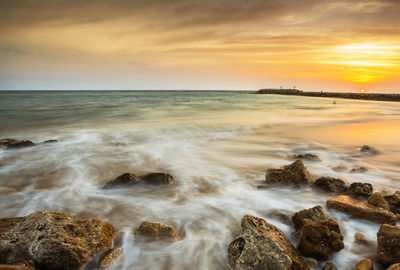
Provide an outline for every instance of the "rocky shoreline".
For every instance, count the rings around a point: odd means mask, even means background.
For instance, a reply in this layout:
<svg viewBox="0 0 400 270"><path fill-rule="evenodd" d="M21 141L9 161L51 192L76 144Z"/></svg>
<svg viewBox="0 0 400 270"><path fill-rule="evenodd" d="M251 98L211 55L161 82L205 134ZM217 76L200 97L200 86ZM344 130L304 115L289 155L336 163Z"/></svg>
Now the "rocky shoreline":
<svg viewBox="0 0 400 270"><path fill-rule="evenodd" d="M385 101L400 102L400 94L395 94L373 93L362 93L340 92L312 92L293 89L261 89L254 93L257 94L263 94L286 95L298 96L315 97L333 98L352 99L363 100L380 101Z"/></svg>
<svg viewBox="0 0 400 270"><path fill-rule="evenodd" d="M102 269L117 266L122 262L125 255L118 237L118 232L115 227L99 218L78 218L65 213L42 210L23 217L0 217L0 270L13 269L25 270L56 269L78 269L84 267L95 269ZM323 206L317 205L284 217L293 229L298 242L294 245L281 230L264 219L249 215L242 216L240 233L227 247L227 267L232 270L291 269L337 269L333 262L327 262L336 253L345 248L342 224L328 215ZM292 163L279 168L267 168L265 176L265 186L288 186L294 189L304 186L309 186L333 196L326 202L326 208L345 213L350 217L361 219L380 224L377 234L376 258L362 258L353 268L360 270L373 270L373 264L392 270L400 270L400 226L395 226L400 219L400 191L394 189L392 194L375 193L372 185L368 183L354 182L349 185L346 180L324 176L314 179L301 159L297 159ZM182 239L173 226L158 222L144 221L138 227L130 228L133 241L158 243L162 245L178 242ZM171 174L163 172L152 172L139 176L132 172L126 172L107 182L99 189L125 188L141 184L151 187L156 185L161 188L175 185L175 180ZM360 231L355 236L354 242L367 247L372 245ZM0 141L20 145L14 148L33 146L16 140L7 139ZM305 154L294 157L308 160L318 161L318 157ZM374 147L362 146L360 152L374 152Z"/></svg>

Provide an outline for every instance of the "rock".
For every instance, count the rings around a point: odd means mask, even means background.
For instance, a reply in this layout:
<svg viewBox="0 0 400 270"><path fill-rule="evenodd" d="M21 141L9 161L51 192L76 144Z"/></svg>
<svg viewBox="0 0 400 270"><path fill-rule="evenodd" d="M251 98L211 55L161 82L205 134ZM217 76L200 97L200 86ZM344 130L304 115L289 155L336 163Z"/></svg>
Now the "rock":
<svg viewBox="0 0 400 270"><path fill-rule="evenodd" d="M307 263L310 268L317 268L319 263L318 262L316 259L310 258L305 258L305 259Z"/></svg>
<svg viewBox="0 0 400 270"><path fill-rule="evenodd" d="M350 172L355 173L363 173L368 172L368 169L362 166L360 166L358 167L352 168L350 171Z"/></svg>
<svg viewBox="0 0 400 270"><path fill-rule="evenodd" d="M342 180L337 178L329 177L319 177L314 183L314 187L320 188L321 189L325 191L337 193L343 193L347 192L348 188L349 188L347 184Z"/></svg>
<svg viewBox="0 0 400 270"><path fill-rule="evenodd" d="M23 218L6 218L0 219L1 228L0 237L0 263L15 264L24 261L32 261L40 269L76 269L86 264L99 253L109 250L111 248L115 231L114 227L98 218L92 218L86 219L73 217L64 213L58 212L51 212L45 210L33 213Z"/></svg>
<svg viewBox="0 0 400 270"><path fill-rule="evenodd" d="M55 139L51 139L49 140L44 141L41 143L56 143L59 141Z"/></svg>
<svg viewBox="0 0 400 270"><path fill-rule="evenodd" d="M297 160L289 165L284 166L279 169L268 169L266 173L266 182L269 184L293 184L298 185L311 183L311 177L309 173L301 160Z"/></svg>
<svg viewBox="0 0 400 270"><path fill-rule="evenodd" d="M228 246L228 268L232 270L250 270L267 269L284 270L295 269L300 270L305 269L309 269L307 262L297 251L290 242L288 238L276 227L262 219L248 215L242 217L241 226L241 234Z"/></svg>
<svg viewBox="0 0 400 270"><path fill-rule="evenodd" d="M273 210L269 212L268 212L267 216L273 218L274 218L287 225L291 225L292 223L291 217L290 215L287 211L281 210Z"/></svg>
<svg viewBox="0 0 400 270"><path fill-rule="evenodd" d="M323 220L329 220L330 218L328 215L321 206L317 206L309 209L305 209L295 213L292 218L292 221L294 226L296 230L300 230L304 225L309 223L312 222L317 222Z"/></svg>
<svg viewBox="0 0 400 270"><path fill-rule="evenodd" d="M390 211L390 208L388 204L380 192L376 192L368 198L368 203L371 205L385 209Z"/></svg>
<svg viewBox="0 0 400 270"><path fill-rule="evenodd" d="M26 262L21 262L23 263L15 264L0 264L0 270L35 270L34 266L31 265L33 264Z"/></svg>
<svg viewBox="0 0 400 270"><path fill-rule="evenodd" d="M396 263L398 264L394 264L390 266L387 270L400 270L400 263Z"/></svg>
<svg viewBox="0 0 400 270"><path fill-rule="evenodd" d="M385 201L387 202L390 208L391 212L395 213L396 214L400 214L400 192L397 192L391 195L384 196Z"/></svg>
<svg viewBox="0 0 400 270"><path fill-rule="evenodd" d="M317 155L310 153L307 153L303 154L296 154L289 156L289 158L297 160L314 161L320 161L319 157Z"/></svg>
<svg viewBox="0 0 400 270"><path fill-rule="evenodd" d="M7 149L18 148L33 146L36 144L29 140L24 140L6 139L0 139L0 149L3 148Z"/></svg>
<svg viewBox="0 0 400 270"><path fill-rule="evenodd" d="M336 265L330 262L328 262L320 269L323 270L337 270Z"/></svg>
<svg viewBox="0 0 400 270"><path fill-rule="evenodd" d="M377 250L378 261L385 265L389 265L397 263L400 263L400 226L393 226L386 224L382 224L377 234L377 241L378 245Z"/></svg>
<svg viewBox="0 0 400 270"><path fill-rule="evenodd" d="M171 226L163 223L151 222L142 222L139 227L134 230L133 233L139 240L152 241L159 241L174 242L180 240L180 238L177 233L174 227Z"/></svg>
<svg viewBox="0 0 400 270"><path fill-rule="evenodd" d="M364 245L366 246L371 244L371 240L370 242L365 235L361 233L356 233L354 236L354 242L352 243L359 245Z"/></svg>
<svg viewBox="0 0 400 270"><path fill-rule="evenodd" d="M373 270L373 264L371 260L369 259L364 259L362 260L356 264L354 270Z"/></svg>
<svg viewBox="0 0 400 270"><path fill-rule="evenodd" d="M367 183L355 182L351 184L348 191L350 195L358 197L363 197L367 198L371 196L373 192L373 188L371 184Z"/></svg>
<svg viewBox="0 0 400 270"><path fill-rule="evenodd" d="M330 219L328 220L323 220L316 222L310 222L309 224L305 224L301 230L298 247L298 249L302 255L320 260L326 260L330 258L334 253L339 251L344 248L343 240L343 236L341 234L338 223L334 220Z"/></svg>
<svg viewBox="0 0 400 270"><path fill-rule="evenodd" d="M365 153L363 154L367 154L376 155L380 153L378 150L368 145L364 145L360 148L360 152Z"/></svg>
<svg viewBox="0 0 400 270"><path fill-rule="evenodd" d="M105 253L101 258L99 264L99 268L106 268L114 266L117 264L123 253L123 252L122 248L113 248Z"/></svg>
<svg viewBox="0 0 400 270"><path fill-rule="evenodd" d="M1 187L0 188L0 195L8 195L12 194L17 193L17 190L13 188Z"/></svg>
<svg viewBox="0 0 400 270"><path fill-rule="evenodd" d="M174 184L174 180L172 176L170 174L166 173L150 173L140 177L141 180L148 184L156 185L158 184L169 185Z"/></svg>
<svg viewBox="0 0 400 270"><path fill-rule="evenodd" d="M106 183L104 187L107 188L118 186L131 185L137 183L137 178L135 174L133 173L125 173L110 181Z"/></svg>
<svg viewBox="0 0 400 270"><path fill-rule="evenodd" d="M381 224L385 223L390 224L396 224L396 216L389 211L384 209L372 206L350 196L346 195L341 195L331 199L327 201L327 207L335 209L348 214L353 217L358 218L369 220Z"/></svg>

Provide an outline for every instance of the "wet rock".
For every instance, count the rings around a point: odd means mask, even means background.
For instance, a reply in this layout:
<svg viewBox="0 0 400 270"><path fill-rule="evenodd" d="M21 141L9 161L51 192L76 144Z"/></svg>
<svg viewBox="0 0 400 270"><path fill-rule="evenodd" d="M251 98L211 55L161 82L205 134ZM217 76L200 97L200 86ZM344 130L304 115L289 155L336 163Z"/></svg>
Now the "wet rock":
<svg viewBox="0 0 400 270"><path fill-rule="evenodd" d="M332 170L338 172L342 172L347 171L347 168L344 166L343 166L339 165L341 166L336 166L332 168Z"/></svg>
<svg viewBox="0 0 400 270"><path fill-rule="evenodd" d="M0 264L0 270L35 270L34 266L30 263L26 262L21 262L23 263L15 264Z"/></svg>
<svg viewBox="0 0 400 270"><path fill-rule="evenodd" d="M364 145L360 148L360 152L365 153L363 154L367 154L376 155L380 153L379 150L376 149L368 145Z"/></svg>
<svg viewBox="0 0 400 270"><path fill-rule="evenodd" d="M165 185L169 185L174 184L174 180L172 176L170 174L166 173L150 173L140 177L141 180L148 184L156 185L160 184Z"/></svg>
<svg viewBox="0 0 400 270"><path fill-rule="evenodd" d="M398 191L391 195L384 196L385 201L387 202L390 208L391 212L395 213L396 214L400 214L400 192Z"/></svg>
<svg viewBox="0 0 400 270"><path fill-rule="evenodd" d="M29 140L24 140L6 139L0 139L0 149L3 148L7 149L20 148L26 147L33 146L36 144Z"/></svg>
<svg viewBox="0 0 400 270"><path fill-rule="evenodd" d="M312 222L317 222L323 220L329 220L330 218L328 215L321 206L317 206L309 209L305 209L295 213L292 218L292 221L294 226L296 230L300 230L304 225L309 223Z"/></svg>
<svg viewBox="0 0 400 270"><path fill-rule="evenodd" d="M39 211L22 218L6 218L0 219L0 225L1 229L0 238L0 263L13 264L23 261L32 261L40 269L76 269L86 264L94 257L98 254L111 248L115 231L112 225L108 224L98 218L90 218L88 219L76 218L61 212Z"/></svg>
<svg viewBox="0 0 400 270"><path fill-rule="evenodd" d="M279 169L268 169L266 173L266 182L269 184L293 184L298 185L303 184L307 184L312 182L311 176L301 160L297 160L289 165L284 166Z"/></svg>
<svg viewBox="0 0 400 270"><path fill-rule="evenodd" d="M321 269L322 270L337 270L337 269L336 265L331 262L327 262Z"/></svg>
<svg viewBox="0 0 400 270"><path fill-rule="evenodd" d="M291 225L292 223L291 217L289 213L287 211L281 210L273 210L269 212L268 212L267 216L273 218L277 219L278 220L287 225Z"/></svg>
<svg viewBox="0 0 400 270"><path fill-rule="evenodd" d="M367 198L371 196L373 192L373 188L371 184L367 183L355 182L351 184L348 191L350 195L357 197L363 197Z"/></svg>
<svg viewBox="0 0 400 270"><path fill-rule="evenodd" d="M312 257L321 260L325 260L330 258L334 253L339 251L344 248L343 237L338 229L338 223L332 220L322 221L316 223L314 222L307 224L302 228L299 240L298 249L302 255Z"/></svg>
<svg viewBox="0 0 400 270"><path fill-rule="evenodd" d="M400 226L393 226L386 224L382 224L377 234L377 241L378 245L377 250L378 261L385 265L389 265L397 263L400 263Z"/></svg>
<svg viewBox="0 0 400 270"><path fill-rule="evenodd" d="M8 195L12 194L17 193L17 190L13 188L1 187L0 188L0 195Z"/></svg>
<svg viewBox="0 0 400 270"><path fill-rule="evenodd" d="M232 270L247 270L270 269L280 270L287 269L309 269L307 262L297 251L290 242L288 238L276 227L272 225L260 218L247 215L242 218L241 225L241 234L228 246L228 268Z"/></svg>
<svg viewBox="0 0 400 270"><path fill-rule="evenodd" d="M364 234L360 233L356 233L354 236L354 244L359 245L369 246L371 243L371 241L367 239L367 238Z"/></svg>
<svg viewBox="0 0 400 270"><path fill-rule="evenodd" d="M396 263L398 264L394 264L390 266L387 270L400 270L400 263Z"/></svg>
<svg viewBox="0 0 400 270"><path fill-rule="evenodd" d="M310 258L305 258L305 259L307 263L310 268L317 268L319 263L318 262L316 259Z"/></svg>
<svg viewBox="0 0 400 270"><path fill-rule="evenodd" d="M314 161L320 161L320 159L317 155L310 153L307 153L303 154L296 154L289 156L289 158L297 160Z"/></svg>
<svg viewBox="0 0 400 270"><path fill-rule="evenodd" d="M119 186L133 185L134 184L137 182L137 178L135 174L133 173L125 173L110 181L105 184L104 188L109 188Z"/></svg>
<svg viewBox="0 0 400 270"><path fill-rule="evenodd" d="M314 183L314 187L316 187L325 191L330 192L339 193L343 193L347 192L348 188L349 188L345 181L341 179L330 177L319 177Z"/></svg>
<svg viewBox="0 0 400 270"><path fill-rule="evenodd" d="M390 208L388 204L380 192L374 192L368 199L368 203L373 206L382 208L388 210L390 210Z"/></svg>
<svg viewBox="0 0 400 270"><path fill-rule="evenodd" d="M385 223L390 224L396 224L396 217L394 214L387 210L370 205L352 197L347 195L341 195L331 199L327 201L327 207L346 213L353 217L358 218L369 220L381 224Z"/></svg>
<svg viewBox="0 0 400 270"><path fill-rule="evenodd" d="M99 264L99 268L106 268L114 266L118 263L123 253L123 252L122 248L113 248L105 253L101 258Z"/></svg>
<svg viewBox="0 0 400 270"><path fill-rule="evenodd" d="M153 222L142 222L139 227L134 230L133 233L139 240L150 241L159 241L174 242L180 240L180 238L177 233L174 227L171 226L163 223Z"/></svg>
<svg viewBox="0 0 400 270"><path fill-rule="evenodd" d="M358 167L352 168L350 171L350 172L355 173L363 173L368 172L368 169L362 166L360 166Z"/></svg>
<svg viewBox="0 0 400 270"><path fill-rule="evenodd" d="M45 144L48 143L56 143L59 141L55 139L51 139L49 140L48 140L41 142Z"/></svg>
<svg viewBox="0 0 400 270"><path fill-rule="evenodd" d="M372 270L373 268L373 264L371 260L369 259L364 259L362 260L356 264L354 270Z"/></svg>

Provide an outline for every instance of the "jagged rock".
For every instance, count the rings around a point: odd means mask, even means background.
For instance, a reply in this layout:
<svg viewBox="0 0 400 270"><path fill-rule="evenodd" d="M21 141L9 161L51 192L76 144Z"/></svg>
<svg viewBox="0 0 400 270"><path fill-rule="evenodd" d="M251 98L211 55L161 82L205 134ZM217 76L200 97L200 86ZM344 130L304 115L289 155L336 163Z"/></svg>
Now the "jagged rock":
<svg viewBox="0 0 400 270"><path fill-rule="evenodd" d="M348 188L349 188L347 184L341 179L330 177L319 177L314 183L314 187L320 188L321 189L325 191L337 193L343 193L347 192Z"/></svg>
<svg viewBox="0 0 400 270"><path fill-rule="evenodd" d="M390 208L388 204L380 192L374 192L368 199L368 203L371 205L382 208L388 210L390 210Z"/></svg>
<svg viewBox="0 0 400 270"><path fill-rule="evenodd" d="M350 172L355 173L363 173L368 172L368 169L362 166L360 166L358 167L352 168L350 171Z"/></svg>
<svg viewBox="0 0 400 270"><path fill-rule="evenodd" d="M319 263L318 262L316 259L312 258L305 258L305 259L307 263L310 268L317 268Z"/></svg>
<svg viewBox="0 0 400 270"><path fill-rule="evenodd" d="M170 174L166 173L150 173L140 177L141 180L148 184L156 185L158 184L169 185L174 184L174 180L172 176Z"/></svg>
<svg viewBox="0 0 400 270"><path fill-rule="evenodd" d="M398 264L394 264L390 266L387 270L400 270L400 263L396 263Z"/></svg>
<svg viewBox="0 0 400 270"><path fill-rule="evenodd" d="M384 196L385 201L387 202L390 208L391 212L395 213L396 214L400 214L400 191L398 191L391 195Z"/></svg>
<svg viewBox="0 0 400 270"><path fill-rule="evenodd" d="M174 227L171 226L163 223L151 222L142 222L139 227L134 230L133 233L139 240L152 241L159 241L174 242L180 240L180 238L177 233Z"/></svg>
<svg viewBox="0 0 400 270"><path fill-rule="evenodd" d="M312 222L317 222L321 220L329 220L330 218L328 215L321 206L317 206L309 209L305 209L295 213L292 218L292 221L294 226L296 230L300 230L304 225L309 223Z"/></svg>
<svg viewBox="0 0 400 270"><path fill-rule="evenodd" d="M137 183L137 178L135 174L133 173L125 173L110 181L106 183L104 187L107 188L118 186L131 185Z"/></svg>
<svg viewBox="0 0 400 270"><path fill-rule="evenodd" d="M371 260L369 259L364 259L362 260L356 264L354 270L372 270L373 268L373 264Z"/></svg>
<svg viewBox="0 0 400 270"><path fill-rule="evenodd" d="M389 265L397 263L400 263L400 226L393 226L386 224L382 224L377 234L377 241L378 245L377 250L378 261L385 265Z"/></svg>
<svg viewBox="0 0 400 270"><path fill-rule="evenodd" d="M289 158L297 160L314 161L320 161L320 159L317 155L310 153L307 153L303 154L296 154L289 156Z"/></svg>
<svg viewBox="0 0 400 270"><path fill-rule="evenodd" d="M33 146L36 144L29 140L24 140L6 139L0 139L0 149L3 148L7 149L18 148Z"/></svg>
<svg viewBox="0 0 400 270"><path fill-rule="evenodd" d="M80 218L76 218L61 212L39 211L22 218L6 218L0 219L0 263L13 264L19 263L23 261L32 261L40 269L76 269L88 263L94 256L111 248L115 231L114 227L98 218L92 218L86 219Z"/></svg>
<svg viewBox="0 0 400 270"><path fill-rule="evenodd" d="M371 196L373 192L373 188L371 184L367 183L355 182L351 184L348 190L349 194L353 196L359 197L363 197L367 198Z"/></svg>
<svg viewBox="0 0 400 270"><path fill-rule="evenodd" d="M331 262L327 262L321 269L322 270L337 270L337 269L336 265Z"/></svg>
<svg viewBox="0 0 400 270"><path fill-rule="evenodd" d="M228 268L232 270L250 270L267 269L284 270L295 269L300 270L305 269L309 269L307 262L297 251L290 242L288 238L276 227L262 219L248 215L242 217L241 226L241 234L228 246Z"/></svg>
<svg viewBox="0 0 400 270"><path fill-rule="evenodd" d="M380 153L379 150L376 149L368 145L364 145L360 148L360 152L367 154L376 155Z"/></svg>
<svg viewBox="0 0 400 270"><path fill-rule="evenodd" d="M327 201L327 207L335 209L348 214L354 217L369 220L381 224L385 223L390 224L396 224L396 216L389 211L384 209L372 206L350 196L346 195L341 195L331 199Z"/></svg>
<svg viewBox="0 0 400 270"><path fill-rule="evenodd" d="M354 236L354 244L360 245L364 245L366 246L371 244L371 240L370 242L365 235L361 233L356 233Z"/></svg>
<svg viewBox="0 0 400 270"><path fill-rule="evenodd" d="M122 248L113 248L105 253L101 258L99 264L99 268L106 268L111 267L116 265L120 259L123 253L123 252Z"/></svg>
<svg viewBox="0 0 400 270"><path fill-rule="evenodd" d="M311 183L311 177L308 171L301 160L297 160L289 165L284 166L279 169L268 169L266 173L266 182L269 184L293 184L298 185Z"/></svg>

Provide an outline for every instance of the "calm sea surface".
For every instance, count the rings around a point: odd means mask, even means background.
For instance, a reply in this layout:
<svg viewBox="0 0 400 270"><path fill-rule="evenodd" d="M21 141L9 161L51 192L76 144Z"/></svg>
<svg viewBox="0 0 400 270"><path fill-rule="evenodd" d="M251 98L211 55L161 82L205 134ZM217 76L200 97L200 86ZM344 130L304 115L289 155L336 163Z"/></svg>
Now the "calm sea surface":
<svg viewBox="0 0 400 270"><path fill-rule="evenodd" d="M226 254L228 245L238 233L242 216L248 214L264 218L277 226L296 244L292 226L282 223L273 213L277 211L288 214L325 203L332 195L318 192L310 188L270 187L262 188L266 169L291 164L290 154L311 153L319 155L320 162L304 162L314 177L325 176L341 177L351 183L356 181L371 182L377 191L391 191L400 187L400 103L249 94L251 92L218 91L25 91L21 92L0 92L0 138L28 139L38 142L57 138L57 143L15 150L0 150L0 190L13 189L18 191L8 195L0 193L1 216L22 216L38 210L47 209L66 212L79 217L98 216L114 225L123 235L123 245L126 257L118 269L226 269ZM332 258L339 269L351 269L362 257L375 257L375 244L369 249L361 250L353 244L355 232L363 232L374 244L379 226L371 222L354 219L335 211L327 212L340 221L346 247ZM184 240L165 246L135 243L129 232L143 221L157 221L174 225ZM176 185L170 188L138 186L108 190L100 189L106 182L127 171L140 175L149 172L168 172L174 176ZM380 150L380 155L362 155L358 148L366 143ZM352 169L362 165L369 170L365 173L350 173Z"/></svg>

